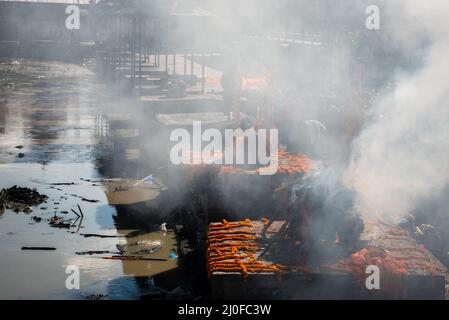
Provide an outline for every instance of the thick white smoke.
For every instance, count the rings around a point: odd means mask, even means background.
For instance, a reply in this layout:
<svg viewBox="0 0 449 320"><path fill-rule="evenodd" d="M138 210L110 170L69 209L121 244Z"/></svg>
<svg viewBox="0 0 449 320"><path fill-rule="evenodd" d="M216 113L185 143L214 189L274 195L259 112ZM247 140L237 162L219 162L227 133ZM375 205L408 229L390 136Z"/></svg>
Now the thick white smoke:
<svg viewBox="0 0 449 320"><path fill-rule="evenodd" d="M393 45L399 47L405 56L421 56L420 61L415 61L417 66L411 70L395 70L395 86L383 94L372 108L372 121L367 123L355 145L352 162L346 173L346 180L358 193L358 203L363 213L392 218L397 218L408 211L412 211L419 202L442 191L449 182L449 2L444 0L423 1L419 0L400 0L388 5L388 19L390 28L386 31L391 33Z"/></svg>

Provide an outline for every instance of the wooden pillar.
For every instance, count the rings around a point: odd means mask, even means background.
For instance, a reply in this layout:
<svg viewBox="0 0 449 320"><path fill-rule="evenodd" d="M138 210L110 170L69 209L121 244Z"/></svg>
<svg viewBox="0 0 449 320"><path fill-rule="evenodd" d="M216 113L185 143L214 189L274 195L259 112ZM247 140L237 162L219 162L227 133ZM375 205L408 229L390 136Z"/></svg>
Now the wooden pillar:
<svg viewBox="0 0 449 320"><path fill-rule="evenodd" d="M136 59L136 19L134 16L132 19L132 31L131 38L132 36L131 55L131 92L133 95L134 91L136 71L136 67L135 65Z"/></svg>
<svg viewBox="0 0 449 320"><path fill-rule="evenodd" d="M176 52L174 52L173 55L173 75L176 75Z"/></svg>
<svg viewBox="0 0 449 320"><path fill-rule="evenodd" d="M205 55L203 52L202 57L202 61L201 72L202 76L201 89L203 96L205 92Z"/></svg>
<svg viewBox="0 0 449 320"><path fill-rule="evenodd" d="M191 58L191 72L190 72L193 77L194 73L194 54L192 51Z"/></svg>
<svg viewBox="0 0 449 320"><path fill-rule="evenodd" d="M115 79L115 58L116 60L115 53L115 49L116 41L115 37L116 19L117 19L115 15L113 15L112 18L112 79Z"/></svg>
<svg viewBox="0 0 449 320"><path fill-rule="evenodd" d="M138 47L139 51L138 56L139 62L139 76L138 83L139 91L140 93L141 86L142 68L142 26L142 20L140 17L138 20Z"/></svg>
<svg viewBox="0 0 449 320"><path fill-rule="evenodd" d="M168 54L166 51L165 56L165 70L168 74Z"/></svg>

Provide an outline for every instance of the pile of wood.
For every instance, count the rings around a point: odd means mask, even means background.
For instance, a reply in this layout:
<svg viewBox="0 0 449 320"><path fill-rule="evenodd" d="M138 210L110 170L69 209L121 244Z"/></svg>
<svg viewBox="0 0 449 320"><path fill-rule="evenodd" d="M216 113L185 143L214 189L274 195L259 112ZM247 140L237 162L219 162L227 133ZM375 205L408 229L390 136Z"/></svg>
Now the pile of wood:
<svg viewBox="0 0 449 320"><path fill-rule="evenodd" d="M384 250L380 248L372 247L367 247L356 252L346 259L339 261L337 264L324 266L324 269L355 274L365 274L366 267L370 265L375 265L383 272L391 274L404 274L407 272L405 262L400 260L395 259Z"/></svg>
<svg viewBox="0 0 449 320"><path fill-rule="evenodd" d="M313 161L306 155L294 154L289 153L285 150L281 149L278 154L279 163L278 166L278 173L296 174L299 173L305 174L309 173L312 169L313 165Z"/></svg>
<svg viewBox="0 0 449 320"><path fill-rule="evenodd" d="M362 236L362 240L368 241L369 245L362 249L352 254L351 256L332 265L327 265L322 268L340 272L348 272L354 274L364 274L367 266L372 265L376 265L383 274L400 275L415 274L435 276L445 274L447 271L434 257L431 253L426 250L424 246L418 244L410 235L408 231L400 229L390 224L369 219L364 220L367 229Z"/></svg>
<svg viewBox="0 0 449 320"><path fill-rule="evenodd" d="M307 174L312 171L313 165L313 160L308 157L309 156L298 154L293 154L281 149L278 153L278 165L277 174ZM226 165L220 167L219 174L259 174L260 169L265 167L258 168L253 170L249 169L240 168L236 166Z"/></svg>

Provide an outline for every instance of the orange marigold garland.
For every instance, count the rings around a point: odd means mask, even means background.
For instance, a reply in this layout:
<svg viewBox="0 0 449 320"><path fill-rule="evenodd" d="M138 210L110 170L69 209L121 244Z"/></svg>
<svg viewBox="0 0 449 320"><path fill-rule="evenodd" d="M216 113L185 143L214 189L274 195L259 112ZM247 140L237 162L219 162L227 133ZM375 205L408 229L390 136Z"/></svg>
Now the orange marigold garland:
<svg viewBox="0 0 449 320"><path fill-rule="evenodd" d="M215 223L210 225L208 234L207 243L209 244L208 251L208 272L210 277L215 272L240 272L246 280L249 273L276 273L281 274L283 266L275 264L270 264L256 259L253 254L259 249L256 241L258 237L253 224L249 219L241 221L231 222L224 220L220 223ZM269 223L268 219L262 219L264 224Z"/></svg>

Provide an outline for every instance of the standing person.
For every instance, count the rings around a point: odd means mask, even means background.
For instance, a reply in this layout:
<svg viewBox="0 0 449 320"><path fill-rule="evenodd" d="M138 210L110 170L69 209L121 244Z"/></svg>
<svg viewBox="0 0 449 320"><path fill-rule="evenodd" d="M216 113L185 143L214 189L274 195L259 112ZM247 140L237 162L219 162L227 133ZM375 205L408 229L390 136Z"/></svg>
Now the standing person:
<svg viewBox="0 0 449 320"><path fill-rule="evenodd" d="M238 65L235 63L230 63L224 68L223 73L221 80L221 84L223 91L223 98L224 110L225 114L231 115L233 126L237 128L240 124L240 99L242 88L242 79L240 71Z"/></svg>

